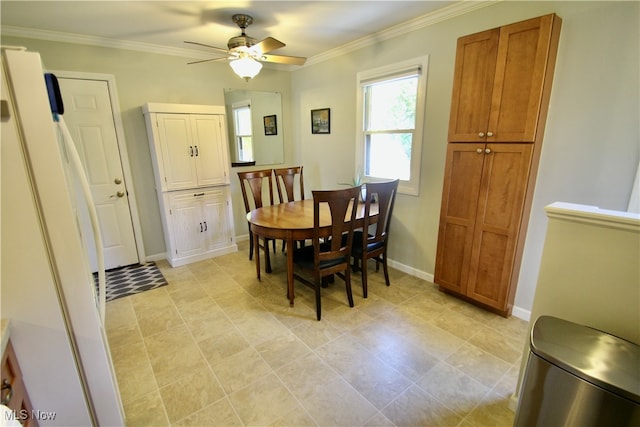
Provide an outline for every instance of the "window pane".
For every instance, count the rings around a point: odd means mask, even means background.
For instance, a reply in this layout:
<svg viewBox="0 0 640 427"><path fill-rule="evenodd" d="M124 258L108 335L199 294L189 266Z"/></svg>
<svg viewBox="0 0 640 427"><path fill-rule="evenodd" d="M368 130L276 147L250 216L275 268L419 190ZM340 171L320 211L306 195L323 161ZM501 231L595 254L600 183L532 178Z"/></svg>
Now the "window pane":
<svg viewBox="0 0 640 427"><path fill-rule="evenodd" d="M242 108L235 109L236 121L236 135L251 135L252 133L251 111L249 107Z"/></svg>
<svg viewBox="0 0 640 427"><path fill-rule="evenodd" d="M373 84L366 87L366 101L368 113L365 122L366 130L384 130L407 129L414 129L415 125L415 117L418 77L416 76L410 77Z"/></svg>
<svg viewBox="0 0 640 427"><path fill-rule="evenodd" d="M253 161L252 137L238 137L239 147L238 146L239 152L239 161Z"/></svg>
<svg viewBox="0 0 640 427"><path fill-rule="evenodd" d="M411 145L412 137L412 133L397 133L393 134L368 134L366 137L366 150L365 155L366 175L382 178L408 180L410 179Z"/></svg>

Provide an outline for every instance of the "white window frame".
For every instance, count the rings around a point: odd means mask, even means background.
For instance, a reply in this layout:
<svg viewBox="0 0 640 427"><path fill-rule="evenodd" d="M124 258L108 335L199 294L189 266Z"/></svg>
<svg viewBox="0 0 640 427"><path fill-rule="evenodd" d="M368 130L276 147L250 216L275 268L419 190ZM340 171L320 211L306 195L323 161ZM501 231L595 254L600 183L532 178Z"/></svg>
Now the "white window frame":
<svg viewBox="0 0 640 427"><path fill-rule="evenodd" d="M253 134L253 114L251 102L250 100L244 100L232 104L232 111L234 148L235 148L236 154L235 158L245 161L241 155L240 156L241 150L240 145L241 138L250 137L252 141L252 158L254 157L253 148L253 141L254 143ZM248 108L250 112L251 126L250 126L252 134L240 135L238 133L238 127L237 114L235 110Z"/></svg>
<svg viewBox="0 0 640 427"><path fill-rule="evenodd" d="M398 189L399 193L417 196L419 192L422 156L423 133L425 118L425 109L428 63L428 54L408 60L357 73L357 94L356 123L358 123L356 130L356 171L365 172L365 153L364 110L364 93L363 86L378 81L382 81L399 77L412 71L419 70L416 105L416 122L412 142L410 166L410 180L400 180ZM384 179L363 175L365 182L385 181Z"/></svg>

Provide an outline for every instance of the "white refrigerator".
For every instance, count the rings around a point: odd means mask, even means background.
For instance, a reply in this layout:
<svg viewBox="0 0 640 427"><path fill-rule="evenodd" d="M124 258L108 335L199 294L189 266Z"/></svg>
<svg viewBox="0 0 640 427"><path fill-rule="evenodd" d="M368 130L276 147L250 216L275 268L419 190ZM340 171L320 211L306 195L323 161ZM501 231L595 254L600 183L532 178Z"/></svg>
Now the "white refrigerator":
<svg viewBox="0 0 640 427"><path fill-rule="evenodd" d="M65 179L66 166L50 108L40 55L20 48L2 47L1 141L0 284L0 317L10 322L10 336L23 376L23 380L35 412L48 415L38 421L41 426L124 426L124 414L96 292L73 201Z"/></svg>

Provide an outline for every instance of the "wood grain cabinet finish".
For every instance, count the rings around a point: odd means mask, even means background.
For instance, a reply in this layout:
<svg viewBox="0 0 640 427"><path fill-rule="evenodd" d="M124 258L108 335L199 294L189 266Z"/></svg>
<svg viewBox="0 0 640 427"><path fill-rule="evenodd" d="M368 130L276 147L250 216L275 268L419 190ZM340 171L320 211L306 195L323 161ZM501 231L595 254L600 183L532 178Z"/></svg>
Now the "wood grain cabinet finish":
<svg viewBox="0 0 640 427"><path fill-rule="evenodd" d="M561 20L555 14L551 14L460 38L457 43L457 49L449 129L449 142L535 142L539 129L543 128L548 102L548 92L553 74Z"/></svg>
<svg viewBox="0 0 640 427"><path fill-rule="evenodd" d="M560 31L561 19L552 14L463 37L458 40L450 121L434 279L441 289L458 295L507 317L511 313L543 136Z"/></svg>
<svg viewBox="0 0 640 427"><path fill-rule="evenodd" d="M33 417L32 406L22 379L22 375L11 341L9 341L2 356L1 369L1 373L2 391L1 395L2 403L13 411L13 419L20 422L25 427L35 427L39 425L37 419Z"/></svg>

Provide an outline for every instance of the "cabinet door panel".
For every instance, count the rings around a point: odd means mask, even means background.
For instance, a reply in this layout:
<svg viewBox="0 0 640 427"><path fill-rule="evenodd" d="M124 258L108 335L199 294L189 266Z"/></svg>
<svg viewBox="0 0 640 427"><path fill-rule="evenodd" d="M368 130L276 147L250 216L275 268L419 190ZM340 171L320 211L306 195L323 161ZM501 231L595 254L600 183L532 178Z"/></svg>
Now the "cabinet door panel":
<svg viewBox="0 0 640 427"><path fill-rule="evenodd" d="M477 215L473 239L467 295L487 305L504 311L514 261L519 228L522 217L533 148L532 144L487 144L488 154L484 154L485 159L480 188Z"/></svg>
<svg viewBox="0 0 640 427"><path fill-rule="evenodd" d="M227 219L227 203L225 195L223 191L211 191L206 193L203 203L203 214L206 225L206 230L204 236L207 250L213 249L217 246L221 246L228 245L231 237Z"/></svg>
<svg viewBox="0 0 640 427"><path fill-rule="evenodd" d="M227 183L227 160L225 154L225 146L226 142L222 134L222 129L221 116L209 115L192 115L192 126L194 141L196 147L195 164L197 173L198 185L202 187L207 186L219 185Z"/></svg>
<svg viewBox="0 0 640 427"><path fill-rule="evenodd" d="M465 293L477 208L484 157L484 144L449 144L447 154L441 211L434 282L444 287L461 293Z"/></svg>
<svg viewBox="0 0 640 427"><path fill-rule="evenodd" d="M184 195L174 196L171 201L171 223L175 245L175 255L179 257L184 257L200 253L204 250L204 241L203 237L204 227L201 203L202 195L186 194Z"/></svg>
<svg viewBox="0 0 640 427"><path fill-rule="evenodd" d="M498 48L494 87L491 104L491 113L487 130L493 133L493 137L487 138L487 142L534 142L542 100L542 94L551 36L551 25L554 17L550 15L500 27L500 38Z"/></svg>
<svg viewBox="0 0 640 427"><path fill-rule="evenodd" d="M163 162L165 175L164 179L168 190L192 188L197 186L195 164L193 158L193 153L192 132L189 115L183 114L158 114L158 127L162 150Z"/></svg>
<svg viewBox="0 0 640 427"><path fill-rule="evenodd" d="M449 142L463 142L484 141L484 138L479 136L479 132L486 132L489 119L492 92L494 79L499 32L499 29L493 29L458 39L449 127Z"/></svg>

